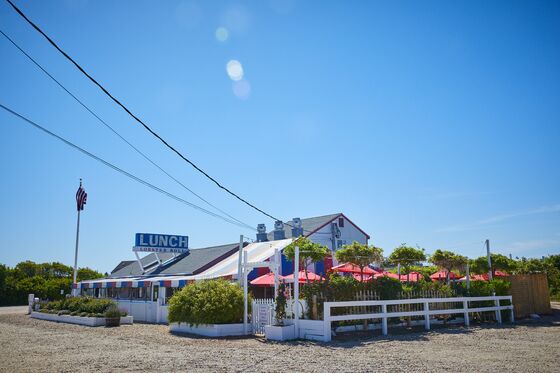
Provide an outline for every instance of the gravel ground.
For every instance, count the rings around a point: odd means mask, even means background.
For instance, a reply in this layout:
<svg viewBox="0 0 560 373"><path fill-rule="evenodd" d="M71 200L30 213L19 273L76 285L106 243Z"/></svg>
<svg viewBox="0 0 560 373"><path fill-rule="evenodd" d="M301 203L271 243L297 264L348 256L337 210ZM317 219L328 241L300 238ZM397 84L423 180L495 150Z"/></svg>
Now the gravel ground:
<svg viewBox="0 0 560 373"><path fill-rule="evenodd" d="M0 312L0 372L39 371L73 372L78 371L201 371L205 372L234 371L260 372L301 371L319 371L354 372L381 371L436 372L444 370L478 372L558 372L560 364L560 311L556 310L555 315L536 321L521 322L514 326L459 327L441 328L431 332L400 332L390 329L391 337L377 336L325 344L306 341L275 343L253 338L225 339L208 339L174 335L170 334L167 326L143 324L113 328L93 328L31 319L18 309L18 313Z"/></svg>

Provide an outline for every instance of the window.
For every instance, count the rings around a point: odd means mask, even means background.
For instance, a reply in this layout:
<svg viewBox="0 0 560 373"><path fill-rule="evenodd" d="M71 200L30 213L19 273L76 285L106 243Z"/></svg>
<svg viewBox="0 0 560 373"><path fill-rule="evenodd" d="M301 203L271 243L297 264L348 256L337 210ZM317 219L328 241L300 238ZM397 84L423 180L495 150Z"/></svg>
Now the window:
<svg viewBox="0 0 560 373"><path fill-rule="evenodd" d="M338 220L338 226L340 227L344 227L344 219L343 217L339 217Z"/></svg>
<svg viewBox="0 0 560 373"><path fill-rule="evenodd" d="M159 294L159 287L158 285L154 285L153 290L152 302L153 301L157 301Z"/></svg>
<svg viewBox="0 0 560 373"><path fill-rule="evenodd" d="M118 299L130 299L130 289L128 288L119 288L118 291Z"/></svg>
<svg viewBox="0 0 560 373"><path fill-rule="evenodd" d="M166 304L167 304L169 300L173 295L175 292L179 290L178 288L174 287L168 287L170 288L166 288Z"/></svg>

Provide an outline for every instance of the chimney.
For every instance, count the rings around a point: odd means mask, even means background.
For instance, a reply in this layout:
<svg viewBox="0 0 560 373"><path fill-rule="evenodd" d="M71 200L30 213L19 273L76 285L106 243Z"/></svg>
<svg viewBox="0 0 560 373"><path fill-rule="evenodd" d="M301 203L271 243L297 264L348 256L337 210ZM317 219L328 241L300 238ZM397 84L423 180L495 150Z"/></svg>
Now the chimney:
<svg viewBox="0 0 560 373"><path fill-rule="evenodd" d="M266 232L266 228L265 224L258 224L257 228L257 232L256 239L257 237L257 242L263 242L268 241L268 237Z"/></svg>
<svg viewBox="0 0 560 373"><path fill-rule="evenodd" d="M274 225L273 238L275 240L280 240L285 239L284 225L282 221L278 220L277 220Z"/></svg>
<svg viewBox="0 0 560 373"><path fill-rule="evenodd" d="M295 238L302 236L303 236L303 232L302 223L300 218L297 217L292 219L292 227L291 231L292 233L292 237Z"/></svg>

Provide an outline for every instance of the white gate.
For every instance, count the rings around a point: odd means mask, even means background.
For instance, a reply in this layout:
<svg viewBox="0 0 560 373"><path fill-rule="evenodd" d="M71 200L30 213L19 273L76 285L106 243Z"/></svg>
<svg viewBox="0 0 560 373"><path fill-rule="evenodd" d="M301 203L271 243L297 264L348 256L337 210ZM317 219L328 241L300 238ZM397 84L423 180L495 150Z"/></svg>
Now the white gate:
<svg viewBox="0 0 560 373"><path fill-rule="evenodd" d="M264 334L264 329L265 325L272 325L274 321L275 313L275 303L273 299L254 299L252 303L252 329L254 334Z"/></svg>

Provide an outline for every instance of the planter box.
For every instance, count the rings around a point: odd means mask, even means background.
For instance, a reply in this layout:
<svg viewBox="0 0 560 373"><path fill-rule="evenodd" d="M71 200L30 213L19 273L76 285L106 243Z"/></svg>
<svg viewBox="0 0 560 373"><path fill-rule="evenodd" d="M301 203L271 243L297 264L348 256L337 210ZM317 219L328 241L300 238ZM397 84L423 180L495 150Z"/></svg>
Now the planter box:
<svg viewBox="0 0 560 373"><path fill-rule="evenodd" d="M32 312L30 317L42 320L52 321L65 323L81 325L93 327L105 325L105 317L85 317L65 315L60 316L55 314L51 314L38 312ZM123 324L133 324L133 316L126 316L121 318L120 323Z"/></svg>
<svg viewBox="0 0 560 373"><path fill-rule="evenodd" d="M303 319L305 320L299 320L299 338L312 340L323 341L325 340L324 331L324 320L309 320Z"/></svg>
<svg viewBox="0 0 560 373"><path fill-rule="evenodd" d="M197 326L186 323L170 323L170 332L177 333L187 333L210 337L240 336L245 335L244 330L244 323L228 324L202 324ZM251 333L251 326L249 323L248 328L248 332Z"/></svg>
<svg viewBox="0 0 560 373"><path fill-rule="evenodd" d="M295 332L295 327L293 324L291 325L276 326L270 325L265 325L265 338L268 340L273 340L282 341L296 339Z"/></svg>

